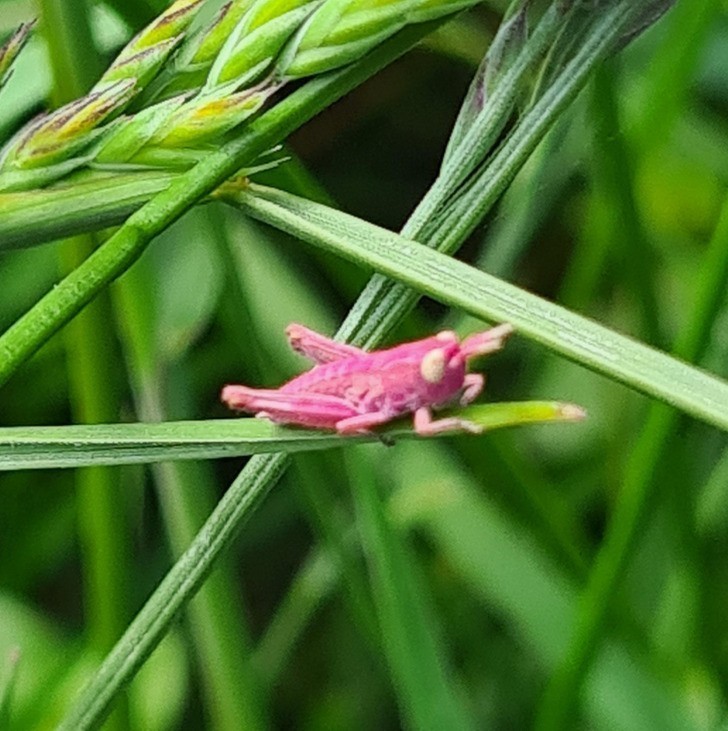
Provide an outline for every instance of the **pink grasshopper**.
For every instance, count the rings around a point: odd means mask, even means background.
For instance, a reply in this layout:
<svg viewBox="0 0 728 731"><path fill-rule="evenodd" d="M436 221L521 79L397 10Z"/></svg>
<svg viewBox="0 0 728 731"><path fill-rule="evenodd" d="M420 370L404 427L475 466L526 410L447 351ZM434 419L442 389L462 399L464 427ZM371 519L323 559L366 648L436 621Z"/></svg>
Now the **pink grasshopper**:
<svg viewBox="0 0 728 731"><path fill-rule="evenodd" d="M461 343L453 331L443 331L437 335L384 350L368 352L352 346L339 343L297 324L291 324L286 330L291 348L315 362L311 369L274 390L249 388L241 385L226 385L220 397L232 409L256 413L257 417L266 417L276 422L325 429L334 429L340 434L362 433L407 413L414 413L414 430L421 435L431 435L453 430L482 431L477 424L455 417L433 420L431 409L458 403L462 406L469 404L480 394L484 386L484 375L466 373L467 364L471 359L499 350L513 328L506 323L469 337Z"/></svg>

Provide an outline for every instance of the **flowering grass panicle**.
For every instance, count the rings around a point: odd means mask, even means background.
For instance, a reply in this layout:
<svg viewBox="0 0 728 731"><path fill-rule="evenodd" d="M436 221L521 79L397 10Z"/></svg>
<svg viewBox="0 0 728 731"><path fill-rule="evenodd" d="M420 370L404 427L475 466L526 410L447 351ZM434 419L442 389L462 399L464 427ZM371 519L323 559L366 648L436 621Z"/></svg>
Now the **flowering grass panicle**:
<svg viewBox="0 0 728 731"><path fill-rule="evenodd" d="M174 170L183 169L200 160L209 145L220 144L231 131L260 110L267 100L290 80L323 73L352 62L408 24L424 22L474 4L479 0L368 0L354 3L347 0L231 0L223 5L209 23L190 35L190 28L205 0L178 0L136 36L123 49L87 95L31 122L0 152L0 191L34 189L64 178L78 169L135 169L140 166ZM28 34L25 26L12 38L5 56L10 58Z"/></svg>

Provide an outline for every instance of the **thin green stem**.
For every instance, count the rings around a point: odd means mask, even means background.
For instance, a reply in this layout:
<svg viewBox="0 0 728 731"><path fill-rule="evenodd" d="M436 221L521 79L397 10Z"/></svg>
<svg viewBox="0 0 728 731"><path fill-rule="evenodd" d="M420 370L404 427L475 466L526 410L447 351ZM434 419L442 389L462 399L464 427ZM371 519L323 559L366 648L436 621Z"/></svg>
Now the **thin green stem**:
<svg viewBox="0 0 728 731"><path fill-rule="evenodd" d="M269 686L275 686L295 646L315 612L322 602L335 591L337 579L337 562L319 548L306 557L260 640L256 649L253 661L261 679Z"/></svg>
<svg viewBox="0 0 728 731"><path fill-rule="evenodd" d="M717 535L721 535L725 530L728 523L728 449L726 449L711 472L698 496L695 509L694 522L696 533L703 539Z"/></svg>
<svg viewBox="0 0 728 731"><path fill-rule="evenodd" d="M339 507L325 473L319 455L302 454L297 456L294 462L294 468L301 478L298 482L309 518L313 525L326 552L334 562L339 573L349 611L363 637L377 654L381 652L381 639L375 616L371 594L368 588L356 548L347 538L349 526L340 513ZM342 455L337 453L339 463Z"/></svg>
<svg viewBox="0 0 728 731"><path fill-rule="evenodd" d="M658 484L656 477L659 465L666 455L670 440L679 422L679 414L663 404L653 404L629 462L620 494L602 546L596 557L586 586L582 595L571 642L545 692L539 711L536 727L544 731L566 728L577 703L581 687L603 635L614 595L633 554L646 516L646 511ZM728 280L728 198L726 200L702 266L694 303L675 343L675 354L687 360L697 360L704 349L710 334L715 315L725 296L725 287Z"/></svg>
<svg viewBox="0 0 728 731"><path fill-rule="evenodd" d="M373 470L360 453L353 450L345 454L349 467L359 528L367 559L373 596L383 640L383 645L403 715L411 728L426 730L451 729L455 731L472 728L472 721L457 697L434 610L410 548L398 534L386 512L387 502L382 498Z"/></svg>
<svg viewBox="0 0 728 731"><path fill-rule="evenodd" d="M0 194L0 250L33 246L63 237L110 227L119 224L149 201L154 196L167 188L178 173L159 171L124 173L101 177L90 175L75 181L73 185L60 185L30 192Z"/></svg>

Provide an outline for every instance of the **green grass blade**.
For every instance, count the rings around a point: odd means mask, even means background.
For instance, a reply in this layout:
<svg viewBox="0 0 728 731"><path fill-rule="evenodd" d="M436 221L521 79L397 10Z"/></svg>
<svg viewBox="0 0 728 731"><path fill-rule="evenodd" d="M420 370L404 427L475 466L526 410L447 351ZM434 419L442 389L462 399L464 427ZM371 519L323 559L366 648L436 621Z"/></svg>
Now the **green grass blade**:
<svg viewBox="0 0 728 731"><path fill-rule="evenodd" d="M255 651L253 663L262 680L269 686L275 686L283 671L294 648L317 609L335 590L337 577L337 562L324 551L318 550L307 556L293 579L285 596L263 634Z"/></svg>
<svg viewBox="0 0 728 731"><path fill-rule="evenodd" d="M250 191L237 194L235 200L245 212L307 241L367 266L443 303L458 307L481 319L512 323L518 332L579 363L679 408L692 415L728 431L728 383L670 356L617 333L597 323L433 250L344 213L279 191L253 186Z"/></svg>
<svg viewBox="0 0 728 731"><path fill-rule="evenodd" d="M241 418L220 420L39 427L12 427L0 429L0 470L29 469L148 463L162 461L235 457L269 453L277 451L292 452L337 448L349 442L377 442L383 435L389 440L418 438L411 426L399 423L374 434L342 437L330 432L277 426L267 420ZM458 411L458 416L477 423L487 430L530 423L571 420L581 415L574 406L538 401L477 405Z"/></svg>
<svg viewBox="0 0 728 731"><path fill-rule="evenodd" d="M10 721L12 714L12 707L14 691L21 657L21 653L20 648L15 648L2 657L0 661L0 729L6 729L10 728Z"/></svg>
<svg viewBox="0 0 728 731"><path fill-rule="evenodd" d="M341 455L335 452L328 463L321 460L321 455L299 454L293 462L302 501L317 538L317 542L333 560L339 572L347 609L373 656L379 658L381 651L381 639L374 612L372 598L360 560L360 552L350 539L351 530L338 501L335 488L340 488L339 482L347 483L345 479L334 480L330 478L333 469L340 463Z"/></svg>
<svg viewBox="0 0 728 731"><path fill-rule="evenodd" d="M165 171L144 172L140 171L79 181L71 185L59 185L44 189L26 192L0 194L0 250L33 246L62 237L100 229L120 224L154 196L169 186L176 174Z"/></svg>
<svg viewBox="0 0 728 731"><path fill-rule="evenodd" d="M696 531L702 538L723 534L728 524L728 450L724 450L718 462L710 474L698 496L695 512L695 525Z"/></svg>
<svg viewBox="0 0 728 731"><path fill-rule="evenodd" d="M386 513L386 504L379 492L374 474L361 455L354 452L347 455L354 495L358 524L369 568L371 584L386 656L407 727L421 731L445 729L459 730L473 728L472 722L456 695L434 610L410 550L394 529Z"/></svg>

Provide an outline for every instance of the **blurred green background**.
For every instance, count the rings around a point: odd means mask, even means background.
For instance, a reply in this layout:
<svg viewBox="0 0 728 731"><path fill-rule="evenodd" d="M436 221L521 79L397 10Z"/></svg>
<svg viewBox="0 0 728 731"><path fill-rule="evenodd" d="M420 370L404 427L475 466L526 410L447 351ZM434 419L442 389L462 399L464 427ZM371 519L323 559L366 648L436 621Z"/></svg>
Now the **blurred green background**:
<svg viewBox="0 0 728 731"><path fill-rule="evenodd" d="M659 486L582 691L579 729L716 728L728 717L728 443L722 433L683 417L658 430L648 399L515 337L488 365L488 400L557 399L584 405L590 419L577 425L528 427L501 434L353 449L298 458L250 521L206 594L175 628L138 675L107 727L157 730L199 728L395 729L404 724L395 689L405 682L388 668L392 642L410 626L396 599L413 611L412 627L426 628L457 698L479 728L518 729L532 725L545 685L567 646L580 592L619 490L650 479ZM723 1L683 0L655 26L606 64L547 138L461 254L471 263L640 339L669 350L687 314L728 183L728 6ZM76 348L73 327L53 339L0 392L2 426L83 422L78 392L89 386L101 394L110 421L224 417L218 389L225 382L275 386L305 366L287 350L283 330L291 320L333 333L369 274L315 251L218 204L194 209L162 236L96 307L97 336L91 348ZM242 467L242 459L217 463L13 473L0 476L0 699L0 722L14 729L51 729L114 639L154 589L202 519ZM502 6L487 3L444 27L419 47L301 129L289 140L294 159L257 179L340 207L377 224L397 230L431 183L469 81L498 25ZM57 281L69 264L58 244L2 254L0 261L0 328L8 327ZM43 106L53 83L42 32L36 34L0 102L0 133ZM154 2L94 4L92 42L108 56L148 19ZM483 325L425 300L400 335L413 338L448 326L467 334ZM397 566L382 566L365 496L373 485L403 547ZM715 317L701 365L728 376L728 308ZM0 34L38 13L33 2L0 0ZM211 615L224 632L210 639Z"/></svg>

